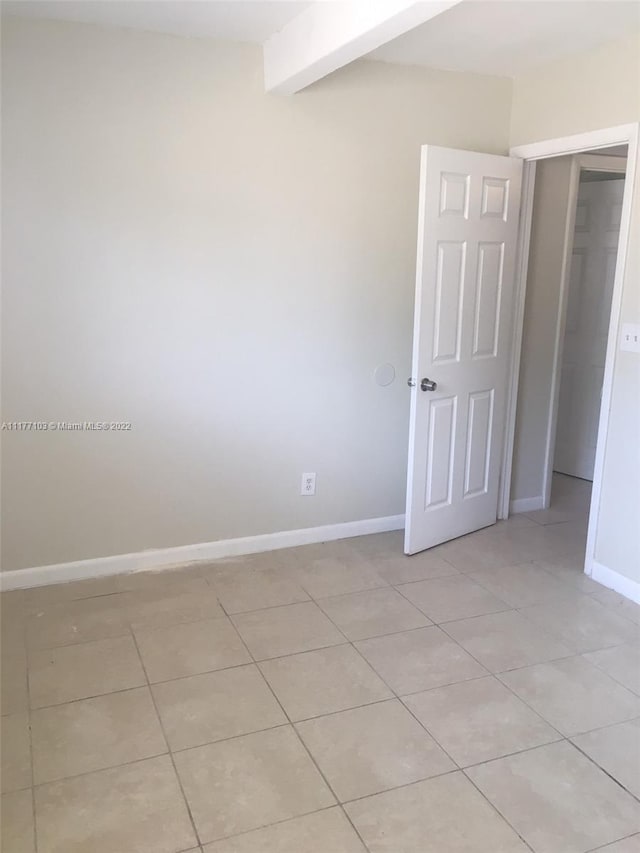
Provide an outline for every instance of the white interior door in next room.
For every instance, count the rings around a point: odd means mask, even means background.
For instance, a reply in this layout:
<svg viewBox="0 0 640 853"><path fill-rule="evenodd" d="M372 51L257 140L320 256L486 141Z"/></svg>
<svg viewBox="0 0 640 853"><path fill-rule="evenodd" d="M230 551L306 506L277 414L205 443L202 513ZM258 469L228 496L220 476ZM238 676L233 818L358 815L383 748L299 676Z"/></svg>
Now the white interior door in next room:
<svg viewBox="0 0 640 853"><path fill-rule="evenodd" d="M405 545L405 552L409 555L494 523L497 518L498 493L504 434L509 358L513 327L513 300L517 233L519 216L522 161L518 159L426 145L422 148L412 377Z"/></svg>
<svg viewBox="0 0 640 853"><path fill-rule="evenodd" d="M566 318L557 424L554 470L589 480L593 478L601 399L623 198L624 180L622 175L619 179L581 181L578 194Z"/></svg>

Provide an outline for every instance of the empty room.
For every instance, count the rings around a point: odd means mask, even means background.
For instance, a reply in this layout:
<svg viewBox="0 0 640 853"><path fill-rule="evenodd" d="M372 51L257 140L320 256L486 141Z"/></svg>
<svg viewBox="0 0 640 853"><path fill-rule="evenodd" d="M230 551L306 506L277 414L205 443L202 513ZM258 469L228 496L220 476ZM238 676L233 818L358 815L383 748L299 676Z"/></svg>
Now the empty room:
<svg viewBox="0 0 640 853"><path fill-rule="evenodd" d="M9 853L640 853L640 2L620 0L1 0L1 293L0 850Z"/></svg>

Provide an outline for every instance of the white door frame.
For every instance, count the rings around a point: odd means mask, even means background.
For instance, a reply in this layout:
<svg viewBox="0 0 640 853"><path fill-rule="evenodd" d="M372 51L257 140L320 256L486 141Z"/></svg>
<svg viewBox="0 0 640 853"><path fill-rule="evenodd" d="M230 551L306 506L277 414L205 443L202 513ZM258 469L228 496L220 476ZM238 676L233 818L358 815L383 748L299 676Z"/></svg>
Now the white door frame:
<svg viewBox="0 0 640 853"><path fill-rule="evenodd" d="M605 363L585 561L585 572L590 575L593 569L603 470L611 401L615 356L617 350L623 286L630 233L631 211L637 172L640 123L634 123L513 147L509 155L524 158L524 165L518 257L514 297L514 324L501 487L498 510L499 518L508 518L509 510L519 375L529 249L532 220L536 160L582 153L616 145L628 145L624 193ZM567 297L567 283L575 218L575 206L570 203L565 224L565 254L563 258L560 308L556 330L552 387L552 404L547 433L545 479L544 485L546 502L550 493L551 479L548 466L552 465L559 386L558 368L561 360ZM580 158L575 158L572 165L570 199L577 193L580 169Z"/></svg>

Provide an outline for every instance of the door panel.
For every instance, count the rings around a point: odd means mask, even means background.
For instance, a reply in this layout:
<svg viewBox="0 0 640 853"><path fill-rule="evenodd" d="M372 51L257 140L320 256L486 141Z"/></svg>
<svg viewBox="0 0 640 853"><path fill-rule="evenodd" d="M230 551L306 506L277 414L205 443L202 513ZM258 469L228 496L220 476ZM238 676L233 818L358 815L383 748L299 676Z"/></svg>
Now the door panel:
<svg viewBox="0 0 640 853"><path fill-rule="evenodd" d="M579 187L568 297L558 410L554 470L589 480L593 480L593 475L612 295L615 272L624 181L622 177L616 180L582 182Z"/></svg>
<svg viewBox="0 0 640 853"><path fill-rule="evenodd" d="M451 500L453 477L453 453L455 442L456 416L457 401L453 396L432 401L429 408L428 459L428 474L426 480L426 497L424 507L427 509L450 504Z"/></svg>
<svg viewBox="0 0 640 853"><path fill-rule="evenodd" d="M422 147L413 364L414 384L411 403L405 552L413 553L496 522L500 463L504 429L508 360L513 320L512 302L522 162L516 159L430 146ZM437 382L435 391L420 389L423 377Z"/></svg>
<svg viewBox="0 0 640 853"><path fill-rule="evenodd" d="M474 358L486 356L495 357L497 350L497 336L499 324L502 282L504 247L504 243L485 243L478 246L478 274L475 298L475 316L473 349L472 354Z"/></svg>
<svg viewBox="0 0 640 853"><path fill-rule="evenodd" d="M490 452L492 432L494 390L480 391L469 395L468 430L466 453L464 497L471 497L481 494L485 494L488 490Z"/></svg>
<svg viewBox="0 0 640 853"><path fill-rule="evenodd" d="M459 359L459 353L461 314L460 310L463 296L466 246L463 242L449 242L438 243L438 258L436 276L435 313L433 320L434 332L433 361L448 362Z"/></svg>

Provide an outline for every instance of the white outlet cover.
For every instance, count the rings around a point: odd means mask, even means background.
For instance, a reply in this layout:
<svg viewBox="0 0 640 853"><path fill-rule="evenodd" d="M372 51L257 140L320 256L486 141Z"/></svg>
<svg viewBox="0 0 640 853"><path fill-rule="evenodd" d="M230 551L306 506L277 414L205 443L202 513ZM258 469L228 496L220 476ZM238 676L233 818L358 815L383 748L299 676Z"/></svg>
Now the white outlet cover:
<svg viewBox="0 0 640 853"><path fill-rule="evenodd" d="M635 352L640 352L640 323L623 323L622 326L620 341L620 349L624 351Z"/></svg>
<svg viewBox="0 0 640 853"><path fill-rule="evenodd" d="M302 474L301 487L301 496L311 496L315 495L316 485L316 472L306 472Z"/></svg>

